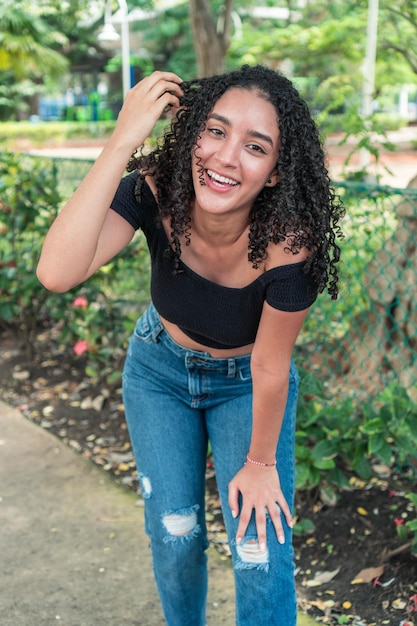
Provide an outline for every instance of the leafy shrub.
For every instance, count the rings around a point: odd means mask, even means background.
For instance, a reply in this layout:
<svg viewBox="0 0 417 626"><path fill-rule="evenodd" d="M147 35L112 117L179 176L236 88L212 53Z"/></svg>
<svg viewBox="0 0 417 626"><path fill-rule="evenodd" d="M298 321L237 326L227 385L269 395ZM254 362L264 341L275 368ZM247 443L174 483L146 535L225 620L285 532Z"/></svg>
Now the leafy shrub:
<svg viewBox="0 0 417 626"><path fill-rule="evenodd" d="M42 122L34 123L23 121L18 122L5 122L0 124L0 145L8 145L20 138L21 139L36 144L43 144L50 139L55 143L73 138L81 139L98 138L104 137L110 133L114 127L115 121L104 122Z"/></svg>
<svg viewBox="0 0 417 626"><path fill-rule="evenodd" d="M60 331L59 340L64 347L75 346L83 341L88 359L87 365L90 375L110 376L115 364L120 362L123 347L132 328L132 318L138 314L141 306L147 299L147 289L149 274L143 239L139 236L133 244L114 260L100 270L84 284L65 294L55 294L47 291L37 280L36 268L43 240L62 203L58 190L56 167L51 160L0 152L0 326L13 328L26 349L28 358L32 358L37 330L45 326L54 327ZM81 295L87 303L85 307L72 306Z"/></svg>
<svg viewBox="0 0 417 626"><path fill-rule="evenodd" d="M35 275L35 269L40 251L41 243L59 206L60 198L56 190L56 180L52 163L29 158L22 158L14 154L0 153L0 277L0 323L4 326L8 323L13 323L29 353L33 340L33 334L39 322L46 314L46 304L49 296L39 283Z"/></svg>
<svg viewBox="0 0 417 626"><path fill-rule="evenodd" d="M375 397L371 397L366 401L356 402L351 398L329 398L321 382L309 372L302 370L301 393L298 414L298 426L296 436L297 488L301 490L317 490L323 501L332 504L336 501L338 492L343 489L349 487L349 478L352 474L368 481L374 474L373 466L382 463L390 468L394 468L404 475L413 474L417 455L415 441L417 437L417 404L413 403L405 390L396 384L392 384Z"/></svg>
<svg viewBox="0 0 417 626"><path fill-rule="evenodd" d="M405 479L416 480L417 452L415 444L417 433L417 404L412 402L405 389L393 383L376 396L357 403L353 399L329 398L323 384L312 374L300 367L301 379L297 429L296 434L296 488L300 496L304 492L330 506L336 504L342 490L351 488L351 478L356 477L371 482L379 469L385 465L389 471L398 473ZM414 510L414 517L397 527L399 539L413 552L417 554L417 495L409 493L405 496L411 501L410 508ZM295 533L301 535L314 531L314 523L306 517L298 521L294 528Z"/></svg>

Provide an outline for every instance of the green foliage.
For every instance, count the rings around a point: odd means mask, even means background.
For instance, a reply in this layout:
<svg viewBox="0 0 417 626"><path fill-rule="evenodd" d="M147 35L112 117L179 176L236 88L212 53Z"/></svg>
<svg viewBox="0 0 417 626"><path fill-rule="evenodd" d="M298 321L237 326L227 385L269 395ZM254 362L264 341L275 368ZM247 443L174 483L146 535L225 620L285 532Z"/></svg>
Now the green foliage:
<svg viewBox="0 0 417 626"><path fill-rule="evenodd" d="M37 10L33 10L30 3L23 0L4 0L0 5L0 70L13 69L16 79L21 79L36 74L39 78L44 71L52 76L58 76L67 69L67 61L64 56L53 49L54 44L64 45L66 41L62 34L50 28L43 18L39 15Z"/></svg>
<svg viewBox="0 0 417 626"><path fill-rule="evenodd" d="M27 350L28 358L34 353L37 331L43 327L56 328L63 351L68 347L75 348L78 344L77 353L87 355L88 374L113 379L115 370L120 364L133 321L148 298L149 267L143 238L138 237L133 244L109 264L105 266L83 285L65 294L49 293L36 279L36 268L43 240L62 202L58 189L57 168L53 161L10 153L0 153L0 327L12 327ZM80 296L86 304L80 307Z"/></svg>
<svg viewBox="0 0 417 626"><path fill-rule="evenodd" d="M340 296L335 302L321 294L314 306L314 313L307 318L300 335L297 345L302 346L312 341L314 345L327 344L344 336L350 327L353 319L360 313L369 309L370 303L368 291L363 282L363 277L367 267L376 253L393 234L397 226L396 206L401 202L401 196L394 193L390 195L376 186L365 185L352 182L340 183L336 189L342 198L347 211L342 226L345 237L340 243L342 254Z"/></svg>
<svg viewBox="0 0 417 626"><path fill-rule="evenodd" d="M140 31L146 49L152 62L147 61L147 65L143 69L145 74L149 74L153 69L166 70L176 73L185 80L193 79L197 74L197 69L194 46L192 36L189 9L188 3L184 2L165 10L162 17L160 15L152 19L140 22L132 27Z"/></svg>
<svg viewBox="0 0 417 626"><path fill-rule="evenodd" d="M300 367L301 378L296 437L296 487L298 491L312 493L328 506L336 505L341 491L351 489L351 478L359 479L371 485L377 475L376 471L381 464L406 479L416 480L417 452L415 445L417 434L417 406L402 387L393 384L374 397L359 401L353 399L331 398L320 380L310 372ZM408 542L411 550L417 554L417 494L409 493L405 496L411 501L407 509L414 514L405 523L401 520L396 520L398 537L402 543ZM294 533L304 535L314 531L314 523L307 518L301 518L294 527Z"/></svg>
<svg viewBox="0 0 417 626"><path fill-rule="evenodd" d="M46 234L52 218L56 213L60 199L56 190L56 181L53 164L38 160L21 158L15 154L0 153L0 229L1 233L0 246L0 322L13 322L21 334L25 345L30 346L39 320L46 316L45 307L48 296L38 283L35 274L35 269L40 250L42 237Z"/></svg>
<svg viewBox="0 0 417 626"><path fill-rule="evenodd" d="M324 386L315 376L305 370L301 370L301 393L298 412L298 426L296 436L296 446L297 488L301 490L317 490L322 500L328 504L334 504L338 494L342 489L349 488L349 478L352 474L365 480L370 480L374 474L373 465L381 463L405 475L412 471L417 458L417 451L414 443L417 436L417 404L413 403L406 391L398 385L393 384L374 397L358 402L353 399L329 398Z"/></svg>
<svg viewBox="0 0 417 626"><path fill-rule="evenodd" d="M25 122L4 122L0 123L0 144L4 146L18 139L28 141L32 143L42 145L49 140L58 143L73 138L79 140L91 138L95 139L105 137L111 133L115 125L115 121L101 122L41 122L37 123Z"/></svg>
<svg viewBox="0 0 417 626"><path fill-rule="evenodd" d="M417 555L417 494L413 493L407 493L406 496L410 501L411 505L414 515L413 519L409 520L404 524L411 539L411 550L413 554Z"/></svg>
<svg viewBox="0 0 417 626"><path fill-rule="evenodd" d="M128 339L134 327L134 322L149 301L149 261L146 244L143 235L139 237L117 257L101 269L85 283L69 292L71 299L70 305L66 307L65 320L60 336L60 342L66 346L72 346L76 355L87 357L86 373L93 378L105 380L109 385L121 378L121 365L125 355Z"/></svg>

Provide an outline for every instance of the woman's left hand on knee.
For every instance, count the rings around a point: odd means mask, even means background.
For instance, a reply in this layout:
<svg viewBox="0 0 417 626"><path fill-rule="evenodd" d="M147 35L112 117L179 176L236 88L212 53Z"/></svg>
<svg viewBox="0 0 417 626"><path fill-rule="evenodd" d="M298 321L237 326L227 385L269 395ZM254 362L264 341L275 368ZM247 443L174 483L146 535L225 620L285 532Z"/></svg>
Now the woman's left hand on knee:
<svg viewBox="0 0 417 626"><path fill-rule="evenodd" d="M260 546L266 546L266 520L268 514L274 526L278 541L284 543L285 539L282 521L283 516L288 526L292 527L293 522L291 513L280 486L279 476L275 467L265 467L246 464L236 475L229 484L229 504L234 518L239 517L239 523L236 536L236 543L241 543L248 527L253 511L255 511L255 518L258 541ZM242 498L242 505L239 511L239 493Z"/></svg>

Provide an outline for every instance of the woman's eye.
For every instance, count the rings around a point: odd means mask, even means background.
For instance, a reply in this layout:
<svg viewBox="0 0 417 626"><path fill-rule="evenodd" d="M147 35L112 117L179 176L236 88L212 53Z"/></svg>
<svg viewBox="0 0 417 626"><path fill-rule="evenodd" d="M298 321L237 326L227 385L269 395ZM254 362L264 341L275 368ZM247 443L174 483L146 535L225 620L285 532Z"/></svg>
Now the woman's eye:
<svg viewBox="0 0 417 626"><path fill-rule="evenodd" d="M208 128L209 132L216 136L223 136L224 134L224 133L221 129L217 128L213 127L215 128Z"/></svg>
<svg viewBox="0 0 417 626"><path fill-rule="evenodd" d="M256 152L263 153L261 154L266 154L266 151L260 145L256 144L248 144L250 145L248 147L252 150Z"/></svg>

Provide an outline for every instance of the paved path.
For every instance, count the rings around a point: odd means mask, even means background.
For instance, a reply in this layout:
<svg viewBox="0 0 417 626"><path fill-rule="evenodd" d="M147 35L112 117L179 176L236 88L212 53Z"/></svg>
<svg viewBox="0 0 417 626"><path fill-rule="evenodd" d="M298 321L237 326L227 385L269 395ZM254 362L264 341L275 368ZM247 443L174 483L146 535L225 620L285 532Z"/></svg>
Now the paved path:
<svg viewBox="0 0 417 626"><path fill-rule="evenodd" d="M111 477L62 443L51 434L30 422L17 411L0 402L0 626L47 626L60 624L67 626L158 626L164 625L151 570L151 559L144 528L142 509L135 506L136 496L125 488L119 487ZM208 606L208 626L232 626L234 622L232 567L214 551L209 551L211 587Z"/></svg>
<svg viewBox="0 0 417 626"><path fill-rule="evenodd" d="M134 505L137 499L134 493L117 485L114 479L65 445L51 434L28 420L19 412L0 401L0 626L164 626L152 574L150 553L144 529L143 510ZM234 626L233 575L229 560L222 559L215 550L209 550L210 589L208 603L208 626ZM316 623L300 615L299 626Z"/></svg>

